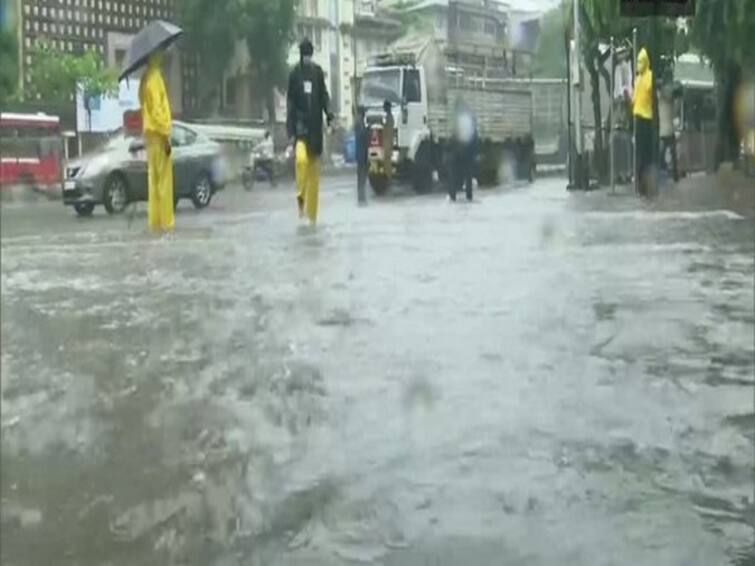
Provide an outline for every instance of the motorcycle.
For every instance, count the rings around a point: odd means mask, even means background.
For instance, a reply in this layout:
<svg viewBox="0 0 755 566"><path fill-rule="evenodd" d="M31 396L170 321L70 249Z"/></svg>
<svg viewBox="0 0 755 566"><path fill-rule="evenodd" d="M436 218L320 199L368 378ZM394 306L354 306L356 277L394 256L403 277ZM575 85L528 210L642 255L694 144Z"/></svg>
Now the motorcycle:
<svg viewBox="0 0 755 566"><path fill-rule="evenodd" d="M385 153L383 139L384 128L381 122L373 121L369 126L368 165L368 178L371 186L375 194L379 196L386 194L390 186L392 175L392 170L386 167Z"/></svg>
<svg viewBox="0 0 755 566"><path fill-rule="evenodd" d="M276 177L285 176L293 173L294 165L294 161L293 146L288 146L283 154L278 154L271 160L266 160L258 150L253 151L250 155L249 162L244 168L242 175L242 183L246 191L252 191L256 182L261 181L269 180L272 186L276 187Z"/></svg>

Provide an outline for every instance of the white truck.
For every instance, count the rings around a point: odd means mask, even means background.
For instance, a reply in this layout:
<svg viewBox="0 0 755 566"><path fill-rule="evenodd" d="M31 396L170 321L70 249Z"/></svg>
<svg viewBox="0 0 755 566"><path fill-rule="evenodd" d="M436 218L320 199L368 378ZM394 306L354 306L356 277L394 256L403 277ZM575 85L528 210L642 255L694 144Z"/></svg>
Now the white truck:
<svg viewBox="0 0 755 566"><path fill-rule="evenodd" d="M371 133L369 148L369 180L376 195L387 192L392 176L410 181L415 191L421 193L430 191L436 178L443 182L450 178L450 144L452 137L452 119L457 104L461 102L477 116L479 151L478 183L493 184L514 179L531 179L534 169L534 146L532 132L532 95L528 84L515 80L485 78L467 73L463 67L449 65L444 49L434 38L401 39L386 53L375 57L364 73L361 85L359 103L367 109L366 117ZM385 101L391 102L394 125L392 168L386 167L382 136L385 115L383 108Z"/></svg>

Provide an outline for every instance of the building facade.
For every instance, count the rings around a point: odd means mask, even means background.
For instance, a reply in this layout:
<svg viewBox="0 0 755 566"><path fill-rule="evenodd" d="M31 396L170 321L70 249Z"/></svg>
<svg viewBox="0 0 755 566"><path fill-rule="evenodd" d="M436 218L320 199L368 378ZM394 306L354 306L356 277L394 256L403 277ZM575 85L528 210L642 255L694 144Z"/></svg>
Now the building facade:
<svg viewBox="0 0 755 566"><path fill-rule="evenodd" d="M131 39L143 27L155 19L174 20L174 0L9 0L16 2L17 23L19 36L20 85L26 93L30 84L31 70L34 63L34 49L44 44L65 53L81 54L87 51L97 52L109 66L119 69L126 55ZM187 71L182 64L180 52L173 50L166 56L165 71L174 113L180 116L183 106L183 74ZM31 96L41 98L44 93L27 93Z"/></svg>

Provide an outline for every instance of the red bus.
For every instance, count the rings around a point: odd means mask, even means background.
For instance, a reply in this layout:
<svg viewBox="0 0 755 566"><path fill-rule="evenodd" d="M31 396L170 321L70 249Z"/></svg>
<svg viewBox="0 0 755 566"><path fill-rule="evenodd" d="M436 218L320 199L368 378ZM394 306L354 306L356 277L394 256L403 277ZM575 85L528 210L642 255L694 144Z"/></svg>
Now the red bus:
<svg viewBox="0 0 755 566"><path fill-rule="evenodd" d="M0 188L5 190L10 187L23 186L52 195L60 192L63 150L60 121L59 117L43 114L0 113Z"/></svg>

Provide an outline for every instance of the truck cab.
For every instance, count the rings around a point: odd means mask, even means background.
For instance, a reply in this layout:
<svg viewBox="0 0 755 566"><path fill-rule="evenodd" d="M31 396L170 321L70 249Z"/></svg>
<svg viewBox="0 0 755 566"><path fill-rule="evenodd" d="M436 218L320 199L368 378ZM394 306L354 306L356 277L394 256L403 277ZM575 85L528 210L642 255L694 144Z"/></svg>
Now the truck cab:
<svg viewBox="0 0 755 566"><path fill-rule="evenodd" d="M398 175L404 174L407 167L413 162L420 142L428 137L428 95L424 69L410 64L377 64L367 68L363 76L359 103L366 108L368 125L373 131L372 139L377 140L380 134L376 133L384 117L383 105L387 100L391 103L395 131L394 140L394 154L392 158L394 169ZM379 144L372 143L371 160L379 157L376 145L382 146L382 138Z"/></svg>
<svg viewBox="0 0 755 566"><path fill-rule="evenodd" d="M406 150L410 147L417 133L427 129L427 89L424 69L411 66L369 67L365 72L362 84L360 103L367 108L368 116L382 115L383 104L387 99L392 104L394 121L398 135L398 148Z"/></svg>

